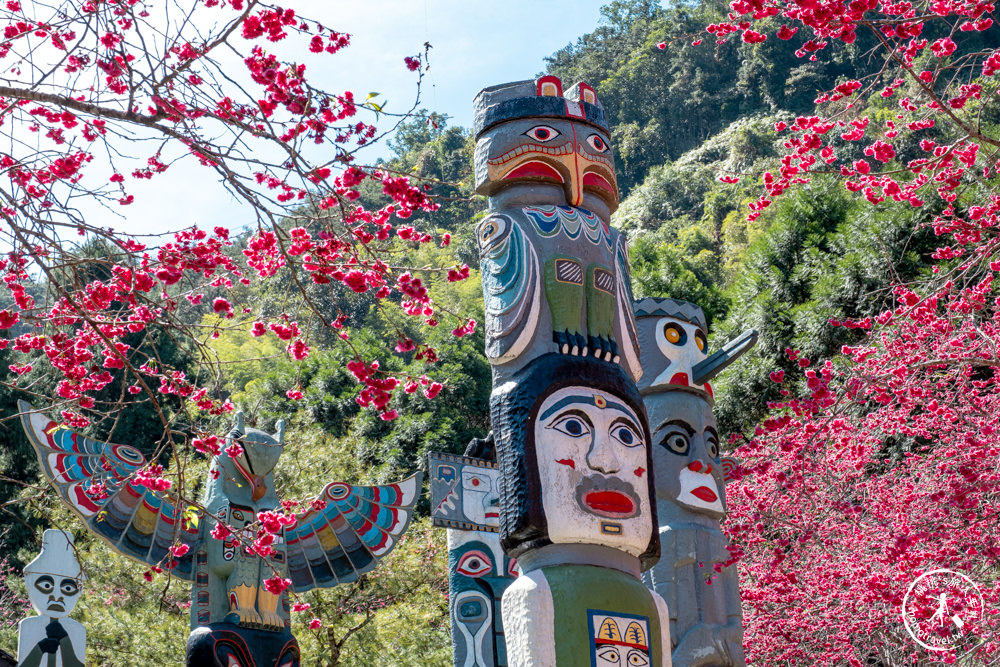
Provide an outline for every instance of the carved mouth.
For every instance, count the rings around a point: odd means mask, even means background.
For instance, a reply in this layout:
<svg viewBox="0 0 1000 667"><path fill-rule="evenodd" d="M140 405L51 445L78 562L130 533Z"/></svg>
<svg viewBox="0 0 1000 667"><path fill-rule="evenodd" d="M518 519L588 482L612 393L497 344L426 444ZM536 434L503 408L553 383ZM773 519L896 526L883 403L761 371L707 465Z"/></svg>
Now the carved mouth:
<svg viewBox="0 0 1000 667"><path fill-rule="evenodd" d="M639 499L632 486L616 478L595 475L584 478L577 486L576 495L579 506L586 512L607 518L620 519L630 518L639 514Z"/></svg>
<svg viewBox="0 0 1000 667"><path fill-rule="evenodd" d="M713 503L718 500L717 494L709 488L704 486L699 486L691 491L691 494L704 501L709 503Z"/></svg>
<svg viewBox="0 0 1000 667"><path fill-rule="evenodd" d="M58 603L52 603L47 607L47 611L64 612L66 607Z"/></svg>

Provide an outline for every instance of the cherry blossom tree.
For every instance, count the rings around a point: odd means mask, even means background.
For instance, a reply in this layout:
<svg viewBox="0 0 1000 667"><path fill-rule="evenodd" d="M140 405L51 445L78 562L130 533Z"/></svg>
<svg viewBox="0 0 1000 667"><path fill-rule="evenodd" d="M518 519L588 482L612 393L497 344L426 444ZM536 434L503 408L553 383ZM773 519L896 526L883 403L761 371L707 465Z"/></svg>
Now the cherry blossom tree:
<svg viewBox="0 0 1000 667"><path fill-rule="evenodd" d="M862 336L833 360L815 364L792 349L785 351L797 372L773 371L783 397L753 434L733 438L743 462L729 491L734 558L741 566L749 659L754 664L867 665L990 664L1000 652L1000 582L997 578L1000 499L999 449L996 444L1000 398L997 381L1000 304L993 282L1000 267L996 229L1000 220L997 83L1000 60L992 3L936 0L894 3L871 0L735 0L727 20L707 27L719 41L736 38L752 44L770 39L797 40L799 57L816 61L836 42L852 46L861 35L876 46L862 56L883 64L873 75L845 80L816 98L816 113L775 127L787 137L779 171L759 174L765 192L749 206L751 220L784 193L819 176L834 177L876 207L888 200L908 203L941 240L919 281L893 286L893 307L876 318L828 324L853 328ZM921 576L940 567L960 571L978 584L978 592L930 588L907 598L909 587ZM934 617L943 593L951 597L948 623ZM921 645L907 632L907 624L926 631ZM719 178L731 183L749 175L727 173Z"/></svg>
<svg viewBox="0 0 1000 667"><path fill-rule="evenodd" d="M252 0L147 3L125 0L54 3L8 1L3 8L4 39L0 44L0 117L6 142L0 153L0 211L4 254L0 267L6 291L0 326L13 335L0 343L10 348L20 388L32 392L32 368L43 366L57 372L56 406L69 426L85 428L95 412L112 413L122 402L150 402L166 430L163 446L179 444L162 401L167 396L210 416L234 408L217 390L207 344L220 327L244 327L255 336L277 336L291 359L307 358L311 330L335 330L349 347L348 317L336 307L323 309L310 298L317 286L401 303L404 312L432 326L453 316L429 298L426 277L397 265L390 248L448 241L404 224L411 214L437 208L424 187L386 169L358 165L355 151L381 137L369 118L382 110L375 102L356 99L352 92L319 87L296 56L333 63L351 37L288 9ZM244 205L252 218L239 222L250 229L234 248L235 227L180 228L170 237L152 242L116 232L81 213L98 203L114 210L140 206L129 189L173 169L198 169ZM405 383L419 383L430 399L441 387L426 378L397 378L380 371L379 361L358 356L349 366L362 387L358 400L391 420L390 396ZM139 351L129 341L155 327L194 349L198 372L185 371ZM274 280L278 275L298 297L267 318L236 298L233 288ZM401 333L399 347L433 361L436 353ZM419 80L426 66L426 50L401 61ZM94 395L117 380L124 389L119 400L98 402ZM216 318L207 331L191 325L191 306ZM466 278L469 270L456 265L447 276L452 281ZM457 318L458 335L471 332L476 323ZM83 253L77 235L101 253ZM382 198L383 204L361 197L364 188ZM287 388L290 399L302 396L295 386Z"/></svg>

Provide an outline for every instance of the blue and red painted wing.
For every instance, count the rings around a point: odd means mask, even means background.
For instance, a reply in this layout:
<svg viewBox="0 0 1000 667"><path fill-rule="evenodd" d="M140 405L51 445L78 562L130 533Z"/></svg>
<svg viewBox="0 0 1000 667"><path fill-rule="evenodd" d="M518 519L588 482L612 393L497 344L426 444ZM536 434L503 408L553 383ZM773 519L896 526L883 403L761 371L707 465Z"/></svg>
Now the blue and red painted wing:
<svg viewBox="0 0 1000 667"><path fill-rule="evenodd" d="M194 520L184 520L173 499L131 482L131 475L147 464L144 456L136 448L93 440L71 431L33 410L30 404L20 400L19 405L23 426L32 445L36 451L42 471L72 510L81 517L91 531L100 537L118 552L147 564L164 566L172 560L168 558L169 548L177 543L189 545L188 553L174 562L173 574L189 581L193 576L192 558L200 538L200 511Z"/></svg>
<svg viewBox="0 0 1000 667"><path fill-rule="evenodd" d="M297 524L285 532L290 577L295 591L299 593L316 588L326 588L353 581L360 575L373 569L381 559L393 549L407 526L421 486L422 475L418 472L404 481L394 484L367 487L335 482L328 485L313 503L316 508L297 515Z"/></svg>

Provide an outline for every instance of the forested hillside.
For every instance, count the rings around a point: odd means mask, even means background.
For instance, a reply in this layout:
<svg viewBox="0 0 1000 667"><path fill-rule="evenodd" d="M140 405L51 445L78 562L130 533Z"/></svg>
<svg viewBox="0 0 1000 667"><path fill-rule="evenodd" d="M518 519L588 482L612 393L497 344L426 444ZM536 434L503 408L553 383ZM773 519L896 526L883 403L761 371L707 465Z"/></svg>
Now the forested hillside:
<svg viewBox="0 0 1000 667"><path fill-rule="evenodd" d="M844 187L840 172L817 173L747 221L765 172L780 172L788 138L775 128L816 110L816 97L848 79L882 76L882 63L868 57L877 39L867 32L850 44L834 41L816 61L796 56L797 43L774 39L758 43L734 40L711 46L704 26L724 20L729 6L715 0L668 4L647 0L616 0L604 7L601 25L547 59L546 70L568 82L583 80L593 85L610 118L623 200L613 222L629 235L635 296L667 296L696 302L707 312L713 351L748 327L760 331L759 345L716 382L717 410L724 443L750 437L772 402L810 382L799 373L803 356L816 368L864 338L865 330L828 324L874 317L894 304L893 286L929 277L939 239L930 222L944 207L887 201L876 209ZM490 374L480 330L465 336L460 321L483 319L474 228L486 204L472 193L473 138L467 129L447 125L448 109L436 109L405 122L390 144L396 156L381 168L418 179L442 206L435 212L416 211L407 223L414 235L433 234L442 244L417 244L403 234L393 242L394 265L424 267L422 274L442 319L423 339L399 299L380 300L339 283L298 285L287 277L224 291L216 285L200 284L198 299L182 299L193 287L182 283L175 287L183 319L199 331L201 347L152 326L128 344L145 360L170 366L214 385L216 400L228 399L247 414L249 425L271 431L279 418L288 421L287 448L276 475L283 497L305 499L333 480L363 483L394 481L425 465L428 450L461 453L470 439L487 435ZM146 568L123 561L87 535L45 488L17 421L0 421L0 504L4 513L0 557L22 566L37 550L24 542L37 527L57 525L75 532L90 576L77 616L88 627L93 664L176 664L187 633L186 585L153 573L151 586L138 589ZM385 564L358 584L302 596L312 610L296 617L296 632L311 665L450 665L445 532L431 527L425 500L408 535ZM171 423L172 436L145 402L130 404L116 420L93 423L85 433L161 453L161 463L171 462L176 442L204 432L226 433L229 417L196 414L168 396L159 409ZM250 333L251 324L278 318L300 287L314 309L348 325L349 331L322 325L304 309L298 315L311 352L300 364L289 357L283 337ZM58 379L41 365L27 372L8 372L12 351L0 349L0 412L16 414L15 400L51 396ZM358 405L359 383L347 363L357 358L382 360L381 370L409 378L405 389L378 410ZM15 648L17 600L1 595L0 648ZM901 457L924 442L915 437L886 440L884 455ZM361 202L373 209L389 201L377 183L361 184ZM978 122L996 137L1000 111L995 101L983 105ZM207 458L184 447L188 478L205 474ZM233 261L245 267L249 233L223 250ZM229 318L214 305L222 295L253 308ZM129 390L120 383L107 385L101 399L111 404ZM915 143L898 147L900 164L920 153ZM921 135L942 142L956 140L945 127ZM112 262L117 250L97 244L89 252ZM895 101L868 112L889 120ZM302 224L292 216L280 224L286 233ZM783 384L773 379L780 369L797 378ZM38 300L46 300L46 283L34 285ZM16 326L4 332L13 339L27 330ZM314 615L323 620L320 628L305 628ZM457 281L462 265L469 265L468 279ZM82 284L101 276L76 276Z"/></svg>

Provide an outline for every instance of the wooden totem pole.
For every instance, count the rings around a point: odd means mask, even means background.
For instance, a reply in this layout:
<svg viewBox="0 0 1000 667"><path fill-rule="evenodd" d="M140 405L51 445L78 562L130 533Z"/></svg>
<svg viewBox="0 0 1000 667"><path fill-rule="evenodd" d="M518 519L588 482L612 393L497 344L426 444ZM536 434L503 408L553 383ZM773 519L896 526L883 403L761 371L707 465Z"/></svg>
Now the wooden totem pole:
<svg viewBox="0 0 1000 667"><path fill-rule="evenodd" d="M499 472L495 462L479 458L432 452L429 456L429 466L432 517L434 524L447 528L449 572L449 599L454 667L507 667L508 660L500 606L502 595L517 576L515 561L502 552L499 536Z"/></svg>
<svg viewBox="0 0 1000 667"><path fill-rule="evenodd" d="M146 467L146 460L137 448L91 440L53 422L20 401L22 423L38 455L41 468L66 503L83 521L88 529L121 554L171 572L173 576L191 582L191 626L186 655L187 667L298 667L300 651L291 630L288 594L350 582L372 569L395 547L406 527L422 481L419 473L398 483L364 488L334 481L306 505L308 509L295 515L283 515L272 474L284 447L282 421L274 435L244 426L242 413L238 413L224 450L213 456L201 506L190 506L175 496L140 484L136 472Z"/></svg>
<svg viewBox="0 0 1000 667"><path fill-rule="evenodd" d="M80 597L83 572L74 552L72 535L61 530L49 529L44 532L41 553L24 568L27 592L30 602L38 615L23 619L19 624L17 667L85 667L86 629L78 622L68 617Z"/></svg>
<svg viewBox="0 0 1000 667"><path fill-rule="evenodd" d="M522 573L503 595L502 608L509 664L515 667L577 667L585 665L670 665L668 611L661 597L643 586L639 574L659 557L649 429L636 382L641 373L625 240L608 222L619 200L604 112L592 88L581 82L565 92L558 77L546 76L534 81L517 82L483 89L475 99L476 191L489 196L489 213L477 229L486 311L486 352L493 369L491 414L500 479L500 538L505 552L516 560Z"/></svg>
<svg viewBox="0 0 1000 667"><path fill-rule="evenodd" d="M756 343L757 331L746 332L710 357L707 352L707 327L702 309L692 303L663 298L646 298L635 304L644 375L639 384L651 425L653 449L653 464L662 553L660 561L643 576L653 589L666 599L670 613L673 667L745 667L742 644L743 630L738 578L735 567L723 567L730 557L720 523L726 513L724 464L713 412L714 396L710 380Z"/></svg>

